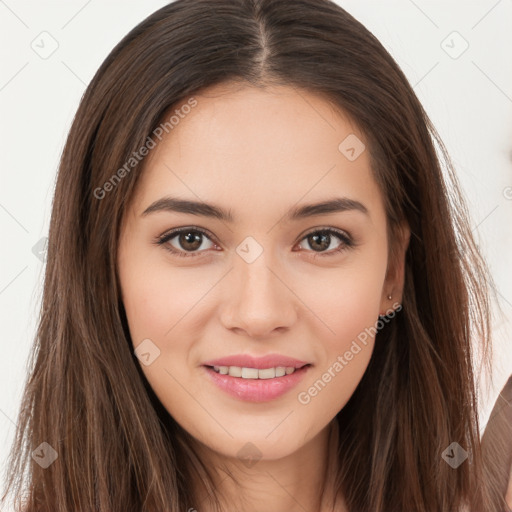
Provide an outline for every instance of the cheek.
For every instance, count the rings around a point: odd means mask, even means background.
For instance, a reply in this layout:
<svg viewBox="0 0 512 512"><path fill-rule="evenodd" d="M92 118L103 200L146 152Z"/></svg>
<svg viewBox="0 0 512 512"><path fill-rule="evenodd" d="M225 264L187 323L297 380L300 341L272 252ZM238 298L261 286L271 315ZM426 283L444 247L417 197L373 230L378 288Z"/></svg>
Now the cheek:
<svg viewBox="0 0 512 512"><path fill-rule="evenodd" d="M308 412L326 423L345 406L361 380L367 368L373 352L377 317L375 313L378 303L374 296L375 290L358 288L353 294L333 295L337 299L326 305L325 316L321 319L329 326L329 330L323 329L324 335L316 340L321 349L317 350L318 363L314 371L298 392L297 400Z"/></svg>
<svg viewBox="0 0 512 512"><path fill-rule="evenodd" d="M338 350L346 350L353 340L355 339L368 328L374 325L378 319L381 291L381 286L379 280L363 282L360 280L353 280L358 282L346 283L342 293L338 295L338 300L327 309L329 321L335 334L335 345Z"/></svg>
<svg viewBox="0 0 512 512"><path fill-rule="evenodd" d="M324 344L330 351L337 349L342 350L347 345L362 331L366 328L375 325L378 319L383 285L385 277L386 258L380 257L380 252L375 250L359 260L347 265L322 273L317 272L315 276L302 274L300 283L298 295L302 297L305 304L318 318Z"/></svg>
<svg viewBox="0 0 512 512"><path fill-rule="evenodd" d="M190 346L190 336L179 336L180 330L188 319L187 315L204 294L204 290L195 285L191 275L184 272L172 272L168 265L164 266L154 261L150 262L148 258L133 252L130 257L123 260L119 267L119 272L125 309L132 343L134 350L140 345L151 356L147 365L140 358L140 366L152 389L170 413L188 410L187 401L190 398L178 383L187 381L183 371Z"/></svg>
<svg viewBox="0 0 512 512"><path fill-rule="evenodd" d="M123 300L134 345L141 339L152 338L163 340L178 323L188 314L205 293L205 284L197 275L177 269L174 273L169 265L153 262L153 264L140 264L135 257L120 268L120 276L123 293Z"/></svg>
<svg viewBox="0 0 512 512"><path fill-rule="evenodd" d="M318 316L319 322L315 322L318 326L317 337L318 347L317 352L319 363L316 370L302 388L298 398L298 402L317 412L325 411L325 419L343 408L352 395L365 372L373 351L383 283L385 276L386 258L381 258L380 251L377 250L355 264L331 272L329 278L315 279L315 287L307 294L306 280L311 282L310 278L304 277L303 296L309 307Z"/></svg>

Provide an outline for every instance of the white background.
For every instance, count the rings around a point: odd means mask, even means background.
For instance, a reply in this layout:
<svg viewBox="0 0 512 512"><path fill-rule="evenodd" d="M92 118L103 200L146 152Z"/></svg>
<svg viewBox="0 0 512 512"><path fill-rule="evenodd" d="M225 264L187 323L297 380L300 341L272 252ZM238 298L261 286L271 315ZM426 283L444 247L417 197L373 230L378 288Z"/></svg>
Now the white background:
<svg viewBox="0 0 512 512"><path fill-rule="evenodd" d="M1 235L0 320L0 469L4 467L13 436L25 378L28 353L33 341L39 307L44 264L31 250L47 233L58 160L75 111L87 84L115 44L140 21L168 2L153 0L135 2L88 0L36 1L0 0L0 74L1 150L0 223ZM481 409L484 426L498 394L512 371L511 321L512 317L512 176L512 60L510 54L512 47L512 0L494 0L473 2L404 0L380 2L347 0L337 2L370 29L384 45L402 68L441 135L452 157L471 209L473 228L495 279L504 316L494 320L495 377L493 385L483 387ZM50 48L52 37L59 48L45 60L31 46ZM464 39L469 46L458 58L452 58L465 46Z"/></svg>

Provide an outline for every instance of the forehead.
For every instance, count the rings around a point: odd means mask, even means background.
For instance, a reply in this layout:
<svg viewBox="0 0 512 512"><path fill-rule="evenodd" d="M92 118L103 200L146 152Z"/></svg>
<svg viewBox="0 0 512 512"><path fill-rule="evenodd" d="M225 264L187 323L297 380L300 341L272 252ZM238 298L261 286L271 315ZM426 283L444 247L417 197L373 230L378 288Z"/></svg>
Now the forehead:
<svg viewBox="0 0 512 512"><path fill-rule="evenodd" d="M289 86L257 87L221 84L193 96L196 105L182 110L189 98L174 106L172 111L177 114L173 126L146 158L144 171L138 189L136 205L140 213L151 202L166 194L228 205L231 211L247 214L271 209L272 204L286 204L290 206L300 202L311 202L334 196L344 196L368 203L373 211L383 207L380 193L371 173L369 156L364 135L346 115L322 96Z"/></svg>

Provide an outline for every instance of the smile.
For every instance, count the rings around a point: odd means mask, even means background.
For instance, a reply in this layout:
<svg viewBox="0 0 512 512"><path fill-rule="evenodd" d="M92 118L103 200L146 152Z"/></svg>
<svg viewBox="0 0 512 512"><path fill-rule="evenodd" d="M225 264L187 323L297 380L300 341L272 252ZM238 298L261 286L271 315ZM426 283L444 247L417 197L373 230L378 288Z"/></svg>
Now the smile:
<svg viewBox="0 0 512 512"><path fill-rule="evenodd" d="M304 377L311 366L309 363L299 368L289 367L274 367L258 369L246 367L228 366L202 366L206 370L206 374L217 387L231 396L241 400L252 402L266 402L277 398L283 395L297 385Z"/></svg>
<svg viewBox="0 0 512 512"><path fill-rule="evenodd" d="M268 379L278 377L282 377L294 373L296 369L295 367L275 367L262 369L233 366L213 366L213 370L223 375L229 375L233 377L239 377L247 379Z"/></svg>

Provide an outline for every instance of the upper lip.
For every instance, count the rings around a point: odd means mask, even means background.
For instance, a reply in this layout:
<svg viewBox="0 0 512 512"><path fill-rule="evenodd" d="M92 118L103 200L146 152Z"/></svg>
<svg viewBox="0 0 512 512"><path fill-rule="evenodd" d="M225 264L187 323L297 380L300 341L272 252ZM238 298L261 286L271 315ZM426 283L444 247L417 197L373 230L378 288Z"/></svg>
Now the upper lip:
<svg viewBox="0 0 512 512"><path fill-rule="evenodd" d="M207 361L202 365L209 366L233 366L250 368L261 369L276 367L288 367L301 368L309 363L290 357L278 354L269 354L262 357L254 357L247 354L238 354Z"/></svg>

